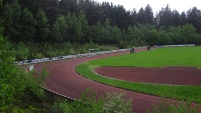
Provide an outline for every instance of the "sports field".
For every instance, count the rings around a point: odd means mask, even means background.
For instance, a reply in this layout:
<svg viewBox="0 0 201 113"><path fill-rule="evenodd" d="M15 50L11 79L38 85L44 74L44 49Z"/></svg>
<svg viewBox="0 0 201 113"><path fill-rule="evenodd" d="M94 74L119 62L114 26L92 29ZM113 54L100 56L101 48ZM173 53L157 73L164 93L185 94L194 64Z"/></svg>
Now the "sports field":
<svg viewBox="0 0 201 113"><path fill-rule="evenodd" d="M109 78L97 75L92 70L96 68L97 67L103 67L107 66L114 67L130 67L137 68L141 67L146 68L156 68L177 66L180 67L193 67L200 68L201 66L201 47L170 47L168 48L160 48L149 51L146 51L133 54L129 54L118 56L91 61L87 63L82 64L77 67L77 72L78 72L82 75L92 80L100 82L106 84L125 89L143 93L155 95L163 97L168 97L183 100L193 101L194 102L201 103L201 86L174 85L154 84L151 83L133 82L122 80L118 80L113 78ZM160 75L163 76L163 74Z"/></svg>
<svg viewBox="0 0 201 113"><path fill-rule="evenodd" d="M168 48L162 48L156 49L149 51L141 52L134 54L130 54L113 57L96 60L90 62L90 65L105 66L115 66L138 67L154 67L173 66L180 66L201 67L201 47L170 47Z"/></svg>

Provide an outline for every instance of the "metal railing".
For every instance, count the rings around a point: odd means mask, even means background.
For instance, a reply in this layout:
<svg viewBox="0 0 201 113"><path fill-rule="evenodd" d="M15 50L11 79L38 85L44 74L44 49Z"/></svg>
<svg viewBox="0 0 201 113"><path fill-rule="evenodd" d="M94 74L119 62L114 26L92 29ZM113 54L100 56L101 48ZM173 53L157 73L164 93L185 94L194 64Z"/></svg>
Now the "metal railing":
<svg viewBox="0 0 201 113"><path fill-rule="evenodd" d="M89 57L99 55L108 54L112 53L126 51L130 49L120 49L118 50L105 51L97 52L93 52L93 53L91 52L83 54L71 55L64 56L50 57L48 58L34 59L29 60L17 61L13 63L17 65L29 64L33 64L37 63L46 62L60 60L70 59L74 58Z"/></svg>

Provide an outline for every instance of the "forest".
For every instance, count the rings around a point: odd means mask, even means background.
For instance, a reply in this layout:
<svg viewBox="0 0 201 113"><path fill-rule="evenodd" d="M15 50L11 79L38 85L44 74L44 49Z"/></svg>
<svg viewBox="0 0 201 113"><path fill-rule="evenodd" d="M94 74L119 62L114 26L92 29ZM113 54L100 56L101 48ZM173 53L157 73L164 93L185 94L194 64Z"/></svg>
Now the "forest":
<svg viewBox="0 0 201 113"><path fill-rule="evenodd" d="M169 44L192 44L201 45L201 11L195 7L190 8L187 12L180 13L176 10L172 10L168 4L165 8L163 8L156 14L154 14L150 5L148 4L144 9L143 7L137 12L135 8L135 4L132 5L134 9L128 11L121 5L113 5L113 3L105 2L100 3L93 0L4 0L1 13L3 16L3 22L4 30L3 35L9 41L11 46L16 51L16 59L21 60L62 55L81 53L87 52L89 48L103 48L100 50L118 48L125 48L143 46L147 46Z"/></svg>

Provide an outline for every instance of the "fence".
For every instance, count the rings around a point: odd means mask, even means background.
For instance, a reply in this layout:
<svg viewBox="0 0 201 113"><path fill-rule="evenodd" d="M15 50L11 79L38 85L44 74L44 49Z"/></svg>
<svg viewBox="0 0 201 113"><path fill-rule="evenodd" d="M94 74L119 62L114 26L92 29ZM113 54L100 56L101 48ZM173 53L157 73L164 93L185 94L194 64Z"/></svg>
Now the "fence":
<svg viewBox="0 0 201 113"><path fill-rule="evenodd" d="M65 96L50 90L43 87L46 97L46 101L53 104L55 102L62 102L66 100L68 101L66 102L73 102L75 99Z"/></svg>
<svg viewBox="0 0 201 113"><path fill-rule="evenodd" d="M97 55L108 54L116 52L120 52L130 50L128 49L121 49L117 50L105 51L98 52L94 52L92 54L91 52L83 54L71 55L64 56L52 57L48 58L36 59L29 60L19 61L14 62L14 64L18 65L29 64L33 64L37 63L46 62L60 60L69 59L76 58L85 57L89 57Z"/></svg>
<svg viewBox="0 0 201 113"><path fill-rule="evenodd" d="M182 44L178 45L156 45L154 46L158 48L163 47L184 47L195 46L195 44Z"/></svg>

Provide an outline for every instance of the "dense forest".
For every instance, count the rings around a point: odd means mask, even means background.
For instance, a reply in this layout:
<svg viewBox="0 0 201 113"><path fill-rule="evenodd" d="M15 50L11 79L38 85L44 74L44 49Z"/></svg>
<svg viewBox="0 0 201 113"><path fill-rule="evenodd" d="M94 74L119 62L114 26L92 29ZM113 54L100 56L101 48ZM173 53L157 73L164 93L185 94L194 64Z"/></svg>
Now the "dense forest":
<svg viewBox="0 0 201 113"><path fill-rule="evenodd" d="M201 44L201 11L195 7L191 8L186 12L179 13L177 10L172 10L168 5L160 10L157 14L154 14L150 5L148 4L144 9L143 7L137 12L135 9L127 11L122 5L114 5L111 3L106 2L100 3L93 0L4 0L2 10L4 30L3 35L5 37L10 41L14 49L17 51L16 56L18 60L43 57L45 57L68 54L75 54L75 51L83 52L87 52L87 49L99 45L108 45L120 48L126 48L136 46L161 45L164 44L187 44L191 43L199 45ZM83 48L87 43L89 45L83 49Z"/></svg>

